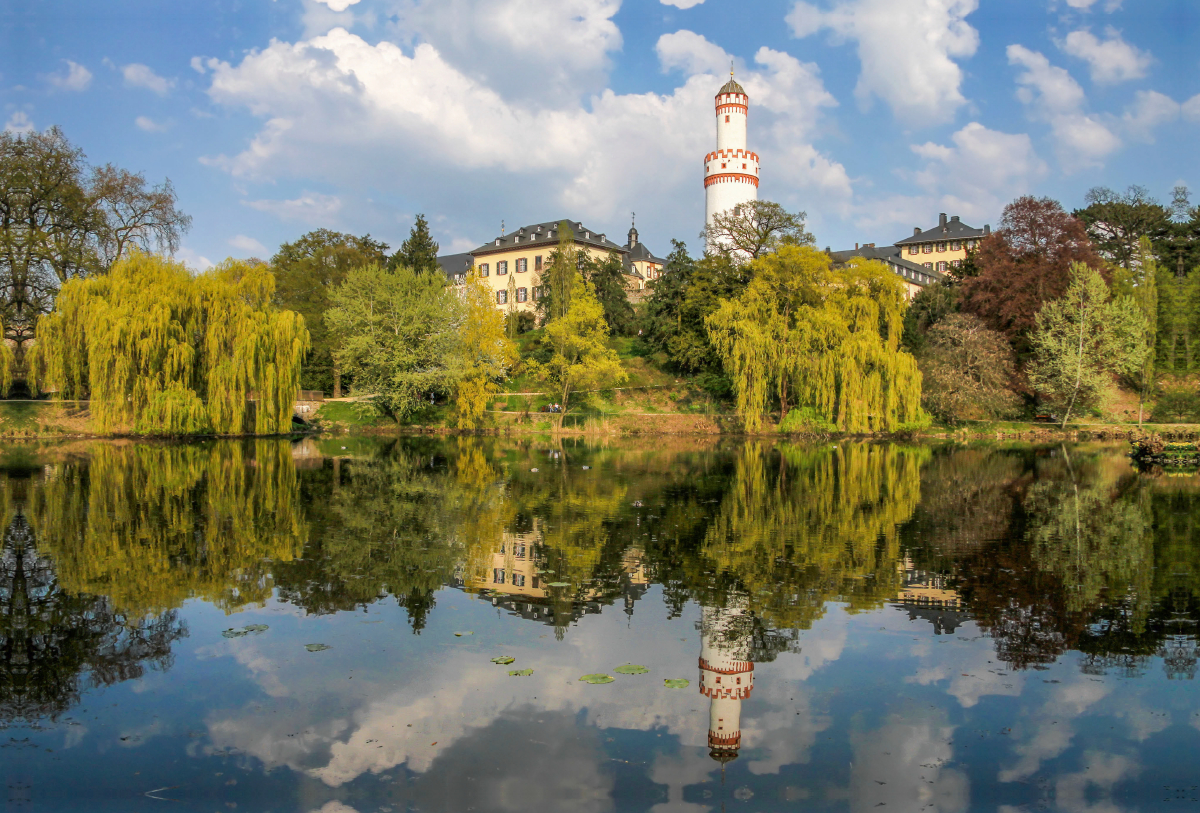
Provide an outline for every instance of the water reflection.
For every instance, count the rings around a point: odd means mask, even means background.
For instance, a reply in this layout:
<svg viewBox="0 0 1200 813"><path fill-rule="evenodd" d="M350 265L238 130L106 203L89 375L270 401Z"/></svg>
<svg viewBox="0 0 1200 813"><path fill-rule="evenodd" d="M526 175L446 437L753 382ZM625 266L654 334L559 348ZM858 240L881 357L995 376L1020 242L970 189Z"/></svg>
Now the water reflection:
<svg viewBox="0 0 1200 813"><path fill-rule="evenodd" d="M1016 806L1033 802L1019 792L1053 766L1060 799L1092 800L1147 776L1136 749L1200 717L1172 716L1144 694L1126 695L1109 678L1140 678L1129 686L1180 685L1196 676L1200 583L1200 480L1140 474L1107 447L964 448L893 444L688 446L647 449L470 439L336 440L178 445L106 444L47 452L37 466L9 469L0 480L0 522L5 530L0 591L0 725L53 724L105 688L127 683L151 697L152 675L173 669L176 702L195 707L175 759L236 759L259 779L293 775L307 810L378 809L613 809L614 799L638 797L680 811L748 800L769 778L779 799L864 809L885 803L929 810L962 810L985 796ZM587 687L577 677L630 662L652 665L652 675ZM1129 728L1126 740L1087 728L1102 709ZM252 622L271 627L268 634L225 640L219 630ZM512 679L489 659L507 653L535 675ZM664 689L663 677L689 677L688 690ZM332 644L332 652L308 653L311 642ZM1088 764L1109 770L1100 785Z"/></svg>

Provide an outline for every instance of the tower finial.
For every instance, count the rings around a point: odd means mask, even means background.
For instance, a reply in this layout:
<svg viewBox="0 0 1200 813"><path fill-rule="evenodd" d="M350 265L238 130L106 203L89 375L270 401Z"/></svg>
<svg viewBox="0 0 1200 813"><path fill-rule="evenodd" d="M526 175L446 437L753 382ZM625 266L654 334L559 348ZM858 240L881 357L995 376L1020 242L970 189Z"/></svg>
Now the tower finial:
<svg viewBox="0 0 1200 813"><path fill-rule="evenodd" d="M731 72L730 70L731 80L734 76L734 61L735 60L731 59Z"/></svg>
<svg viewBox="0 0 1200 813"><path fill-rule="evenodd" d="M636 212L631 212L631 225L634 226L636 225Z"/></svg>

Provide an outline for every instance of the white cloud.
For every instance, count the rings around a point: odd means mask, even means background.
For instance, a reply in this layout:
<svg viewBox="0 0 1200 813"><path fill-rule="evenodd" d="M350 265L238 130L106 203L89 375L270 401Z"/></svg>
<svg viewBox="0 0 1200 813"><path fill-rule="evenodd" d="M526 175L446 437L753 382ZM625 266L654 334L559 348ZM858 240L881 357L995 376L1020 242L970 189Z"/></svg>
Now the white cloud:
<svg viewBox="0 0 1200 813"><path fill-rule="evenodd" d="M357 4L361 0L314 0L314 2L326 4L332 11L338 12L342 12L351 6Z"/></svg>
<svg viewBox="0 0 1200 813"><path fill-rule="evenodd" d="M704 71L707 63L695 54L726 64L724 52L694 35L669 38L661 49L671 65L690 73L672 93L618 94L606 89L587 102L563 98L555 102L508 97L462 71L429 43L418 45L409 55L391 42L371 44L340 28L325 35L293 44L278 42L246 56L240 64L207 63L213 79L208 94L217 104L245 108L264 119L261 130L241 153L203 159L239 178L271 181L288 176L366 189L378 184L420 191L413 209L461 216L462 190L469 190L479 210L494 206L490 223L518 206L539 206L531 221L570 214L596 222L624 220L629 209L657 210L685 225L674 234L695 234L702 219L703 192L695 167L714 142L712 98L724 78ZM761 48L755 57L758 69L738 75L756 107L751 146L764 156L764 187L773 182L790 193L798 189L845 197L850 193L845 170L803 141L819 123L821 108L835 104L814 67L783 53ZM320 197L307 195L295 202L255 202L248 205L285 216L320 211ZM534 202L512 202L518 192Z"/></svg>
<svg viewBox="0 0 1200 813"><path fill-rule="evenodd" d="M689 75L708 73L719 75L730 66L729 56L724 49L700 35L688 30L681 30L677 32L661 35L655 47L663 72L677 70Z"/></svg>
<svg viewBox="0 0 1200 813"><path fill-rule="evenodd" d="M121 70L126 86L148 89L159 95L167 95L174 86L175 82L158 75L149 67L143 64L134 63L123 66Z"/></svg>
<svg viewBox="0 0 1200 813"><path fill-rule="evenodd" d="M62 72L47 75L46 78L50 85L58 89L78 92L86 90L90 85L93 75L87 68L70 60L63 60L67 63L65 68Z"/></svg>
<svg viewBox="0 0 1200 813"><path fill-rule="evenodd" d="M265 245L256 239L240 234L232 238L228 241L231 246L237 249L248 253L252 255L262 257L268 254L269 252Z"/></svg>
<svg viewBox="0 0 1200 813"><path fill-rule="evenodd" d="M1187 120L1195 122L1200 122L1200 93L1182 104L1182 114Z"/></svg>
<svg viewBox="0 0 1200 813"><path fill-rule="evenodd" d="M1106 31L1107 39L1101 40L1085 28L1070 33L1058 45L1066 53L1088 62L1093 81L1100 83L1115 83L1145 77L1152 60L1149 54L1125 42L1118 31L1110 26Z"/></svg>
<svg viewBox="0 0 1200 813"><path fill-rule="evenodd" d="M215 264L206 257L187 247L181 247L176 253L175 258L194 271L204 271L211 267Z"/></svg>
<svg viewBox="0 0 1200 813"><path fill-rule="evenodd" d="M297 198L289 200L263 200L245 201L244 204L259 211L270 213L283 220L293 220L315 225L319 224L328 225L343 208L343 201L336 196L310 192L304 192Z"/></svg>
<svg viewBox="0 0 1200 813"><path fill-rule="evenodd" d="M24 111L15 111L10 117L6 123L4 129L6 131L19 134L31 132L36 130L29 116Z"/></svg>
<svg viewBox="0 0 1200 813"><path fill-rule="evenodd" d="M1097 0L1066 0L1067 5L1073 8L1087 11L1099 1ZM1122 0L1107 0L1104 6L1104 10L1110 13L1120 8Z"/></svg>
<svg viewBox="0 0 1200 813"><path fill-rule="evenodd" d="M1153 91L1137 91L1134 102L1121 117L1129 133L1134 137L1144 141L1153 142L1153 130L1161 125L1177 121L1180 117L1184 107L1166 95Z"/></svg>
<svg viewBox="0 0 1200 813"><path fill-rule="evenodd" d="M875 96L889 104L897 117L909 124L934 124L952 120L956 112L966 101L960 90L963 73L955 59L973 56L979 44L979 34L964 19L977 8L978 0L839 0L828 12L800 0L786 18L795 36L804 37L828 27L836 37L857 40L862 71L854 94L864 106Z"/></svg>
<svg viewBox="0 0 1200 813"><path fill-rule="evenodd" d="M140 129L147 132L164 132L169 129L170 125L168 122L156 122L150 118L145 116L138 116L135 120L136 126Z"/></svg>
<svg viewBox="0 0 1200 813"><path fill-rule="evenodd" d="M688 9L701 4L705 1L703 0L660 0L662 4L667 5L674 6L681 9Z"/></svg>
<svg viewBox="0 0 1200 813"><path fill-rule="evenodd" d="M997 214L1004 203L1030 190L1046 174L1046 166L1036 153L1028 134L1009 134L989 129L974 121L951 136L952 147L930 143L912 146L914 152L925 160L925 167L914 176L920 186L931 193L940 193L939 210L958 213L972 223Z"/></svg>
<svg viewBox="0 0 1200 813"><path fill-rule="evenodd" d="M551 106L605 89L611 53L622 49L622 34L612 18L620 8L620 0L414 0L400 15L395 29L403 40L431 44L446 62L455 66L466 77L502 91L507 98L520 99L530 106Z"/></svg>
<svg viewBox="0 0 1200 813"><path fill-rule="evenodd" d="M1015 44L1007 48L1008 63L1025 69L1017 78L1019 99L1031 110L1035 117L1049 123L1061 165L1068 172L1101 165L1103 159L1121 146L1121 140L1098 118L1084 112L1086 98L1081 87L1066 70L1052 65L1044 55Z"/></svg>

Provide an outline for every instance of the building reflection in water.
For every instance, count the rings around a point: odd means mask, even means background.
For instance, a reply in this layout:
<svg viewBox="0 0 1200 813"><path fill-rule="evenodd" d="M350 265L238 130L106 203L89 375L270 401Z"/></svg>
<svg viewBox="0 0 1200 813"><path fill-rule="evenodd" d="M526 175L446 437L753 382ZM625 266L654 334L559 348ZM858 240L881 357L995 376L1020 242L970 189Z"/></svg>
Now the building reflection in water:
<svg viewBox="0 0 1200 813"><path fill-rule="evenodd" d="M724 764L737 758L741 747L741 703L752 693L754 682L753 643L753 618L747 611L744 600L735 600L727 607L702 607L700 671L699 692L710 699L708 741L711 757Z"/></svg>

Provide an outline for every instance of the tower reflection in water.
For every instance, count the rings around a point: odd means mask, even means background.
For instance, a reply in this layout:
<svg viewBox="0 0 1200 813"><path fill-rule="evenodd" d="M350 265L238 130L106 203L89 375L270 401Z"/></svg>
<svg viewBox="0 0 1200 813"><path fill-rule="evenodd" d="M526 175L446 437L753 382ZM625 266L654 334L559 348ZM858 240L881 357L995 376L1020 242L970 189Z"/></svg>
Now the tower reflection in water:
<svg viewBox="0 0 1200 813"><path fill-rule="evenodd" d="M708 742L711 757L723 764L738 758L741 745L741 703L752 692L754 681L754 664L752 660L754 620L742 601L735 600L727 607L702 607L701 631L700 680L699 692L710 699L710 715Z"/></svg>

